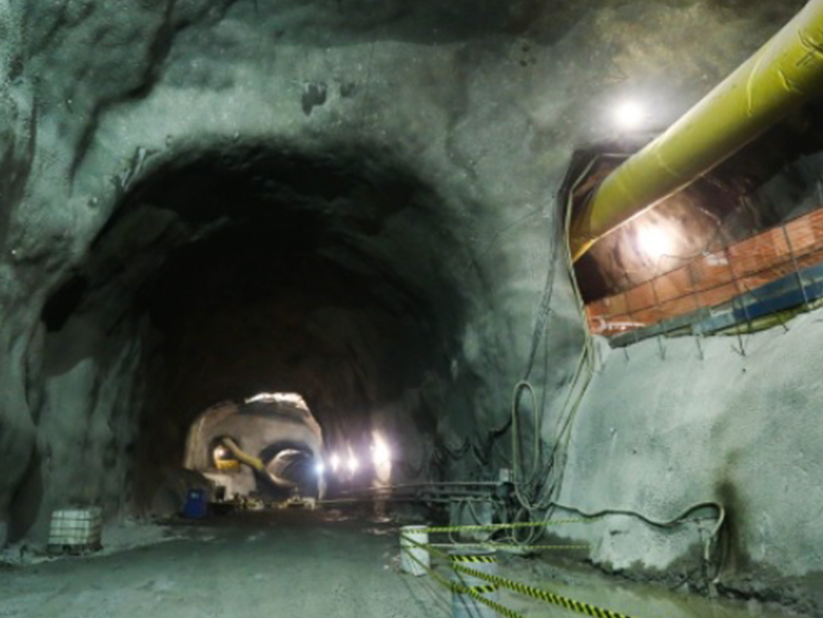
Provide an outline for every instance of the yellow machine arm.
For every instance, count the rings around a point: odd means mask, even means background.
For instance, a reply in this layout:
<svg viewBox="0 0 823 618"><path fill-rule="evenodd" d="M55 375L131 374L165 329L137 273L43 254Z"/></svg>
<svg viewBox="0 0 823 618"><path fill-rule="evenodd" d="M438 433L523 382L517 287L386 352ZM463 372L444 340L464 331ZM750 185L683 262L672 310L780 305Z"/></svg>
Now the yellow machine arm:
<svg viewBox="0 0 823 618"><path fill-rule="evenodd" d="M258 471L264 471L266 468L261 459L244 452L231 438L225 437L220 441L226 448L230 450L232 454L238 461L247 465Z"/></svg>

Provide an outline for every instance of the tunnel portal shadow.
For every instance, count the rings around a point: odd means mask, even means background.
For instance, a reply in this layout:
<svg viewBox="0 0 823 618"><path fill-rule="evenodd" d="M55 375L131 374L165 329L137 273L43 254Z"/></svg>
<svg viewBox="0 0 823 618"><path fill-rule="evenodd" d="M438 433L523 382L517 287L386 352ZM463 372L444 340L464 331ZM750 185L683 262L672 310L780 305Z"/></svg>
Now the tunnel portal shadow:
<svg viewBox="0 0 823 618"><path fill-rule="evenodd" d="M112 410L112 424L133 423L123 440L134 444L125 496L137 512L154 512L153 499L164 486L178 487L193 480L180 466L190 425L210 403L269 389L296 389L305 394L335 444L340 436L367 435L375 412L405 401L432 375L447 375L467 314L466 289L480 283L473 270L456 270L463 243L451 219L452 210L431 176L403 154L365 143L334 143L308 148L276 140L225 140L218 138L153 157L147 165L128 170L129 183L120 184L108 217L82 261L53 287L42 316L46 333L61 335L80 318L101 337L83 340L76 358L116 355L127 349L135 362L126 369L108 361L95 367L95 383L113 383L124 393L146 394L123 399L122 410ZM412 423L422 431L437 424L435 407L414 405Z"/></svg>

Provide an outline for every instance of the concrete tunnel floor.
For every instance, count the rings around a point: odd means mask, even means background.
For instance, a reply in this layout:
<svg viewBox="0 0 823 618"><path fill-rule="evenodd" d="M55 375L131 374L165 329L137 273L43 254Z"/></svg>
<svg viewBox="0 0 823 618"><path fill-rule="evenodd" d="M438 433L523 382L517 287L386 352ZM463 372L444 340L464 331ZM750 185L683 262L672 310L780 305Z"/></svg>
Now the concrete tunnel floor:
<svg viewBox="0 0 823 618"><path fill-rule="evenodd" d="M450 593L428 576L416 577L400 572L398 545L399 523L365 516L362 512L320 511L245 512L217 518L202 523L165 525L123 524L106 529L103 552L87 556L26 560L16 566L0 561L0 615L4 618L130 618L137 615L164 618L187 618L251 616L327 618L406 618L452 616ZM748 616L776 618L787 613L773 613L758 603L710 600L617 580L571 564L556 555L550 560L531 560L523 556L500 556L500 574L526 584L542 587L562 595L639 618L741 618ZM537 602L502 590L500 602L527 617L561 617L578 615L562 608ZM434 568L443 575L449 576L442 561L434 559Z"/></svg>

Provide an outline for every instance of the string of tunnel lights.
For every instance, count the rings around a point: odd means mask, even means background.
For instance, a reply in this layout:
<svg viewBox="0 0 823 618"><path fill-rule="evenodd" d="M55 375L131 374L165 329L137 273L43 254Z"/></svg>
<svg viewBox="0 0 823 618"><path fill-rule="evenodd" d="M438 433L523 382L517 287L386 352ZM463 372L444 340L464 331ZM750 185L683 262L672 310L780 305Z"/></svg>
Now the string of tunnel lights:
<svg viewBox="0 0 823 618"><path fill-rule="evenodd" d="M334 451L329 454L327 461L321 458L317 462L315 466L315 472L319 477L329 474L339 478L353 478L364 467L364 462L356 455L351 447L347 446L342 452ZM376 431L370 448L371 456L371 463L377 476L389 476L392 458L391 449Z"/></svg>

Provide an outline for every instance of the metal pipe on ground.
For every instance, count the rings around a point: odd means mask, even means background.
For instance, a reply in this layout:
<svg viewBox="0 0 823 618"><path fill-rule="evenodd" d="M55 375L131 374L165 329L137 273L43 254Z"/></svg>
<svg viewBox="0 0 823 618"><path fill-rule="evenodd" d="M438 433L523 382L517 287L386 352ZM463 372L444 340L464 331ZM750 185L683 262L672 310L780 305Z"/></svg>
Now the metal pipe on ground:
<svg viewBox="0 0 823 618"><path fill-rule="evenodd" d="M403 484L399 484L387 486L389 488L400 488L423 487L444 487L467 486L478 486L495 487L501 484L500 482L494 481L457 481L453 482L437 482L423 483Z"/></svg>
<svg viewBox="0 0 823 618"><path fill-rule="evenodd" d="M410 483L389 485L378 487L371 487L354 490L344 490L341 494L352 494L369 493L379 491L394 491L400 489L431 488L450 487L498 487L501 483L490 481L459 481L455 482Z"/></svg>
<svg viewBox="0 0 823 618"><path fill-rule="evenodd" d="M451 489L447 488L437 489L438 488L426 489L422 488L417 490L383 491L376 491L363 494L350 494L348 495L371 496L396 495L427 495L450 496L459 496L463 495L470 496L491 496L494 492L489 490L477 489L473 490L469 489Z"/></svg>
<svg viewBox="0 0 823 618"><path fill-rule="evenodd" d="M577 261L603 236L687 186L729 158L823 89L823 0L811 0L797 16L754 55L662 135L629 159L607 177L575 218L570 234L570 246L573 260Z"/></svg>
<svg viewBox="0 0 823 618"><path fill-rule="evenodd" d="M348 496L329 499L323 502L361 502L363 503L381 501L398 502L439 502L450 503L456 500L465 501L488 501L493 498L487 494L388 494L384 495L374 495Z"/></svg>

